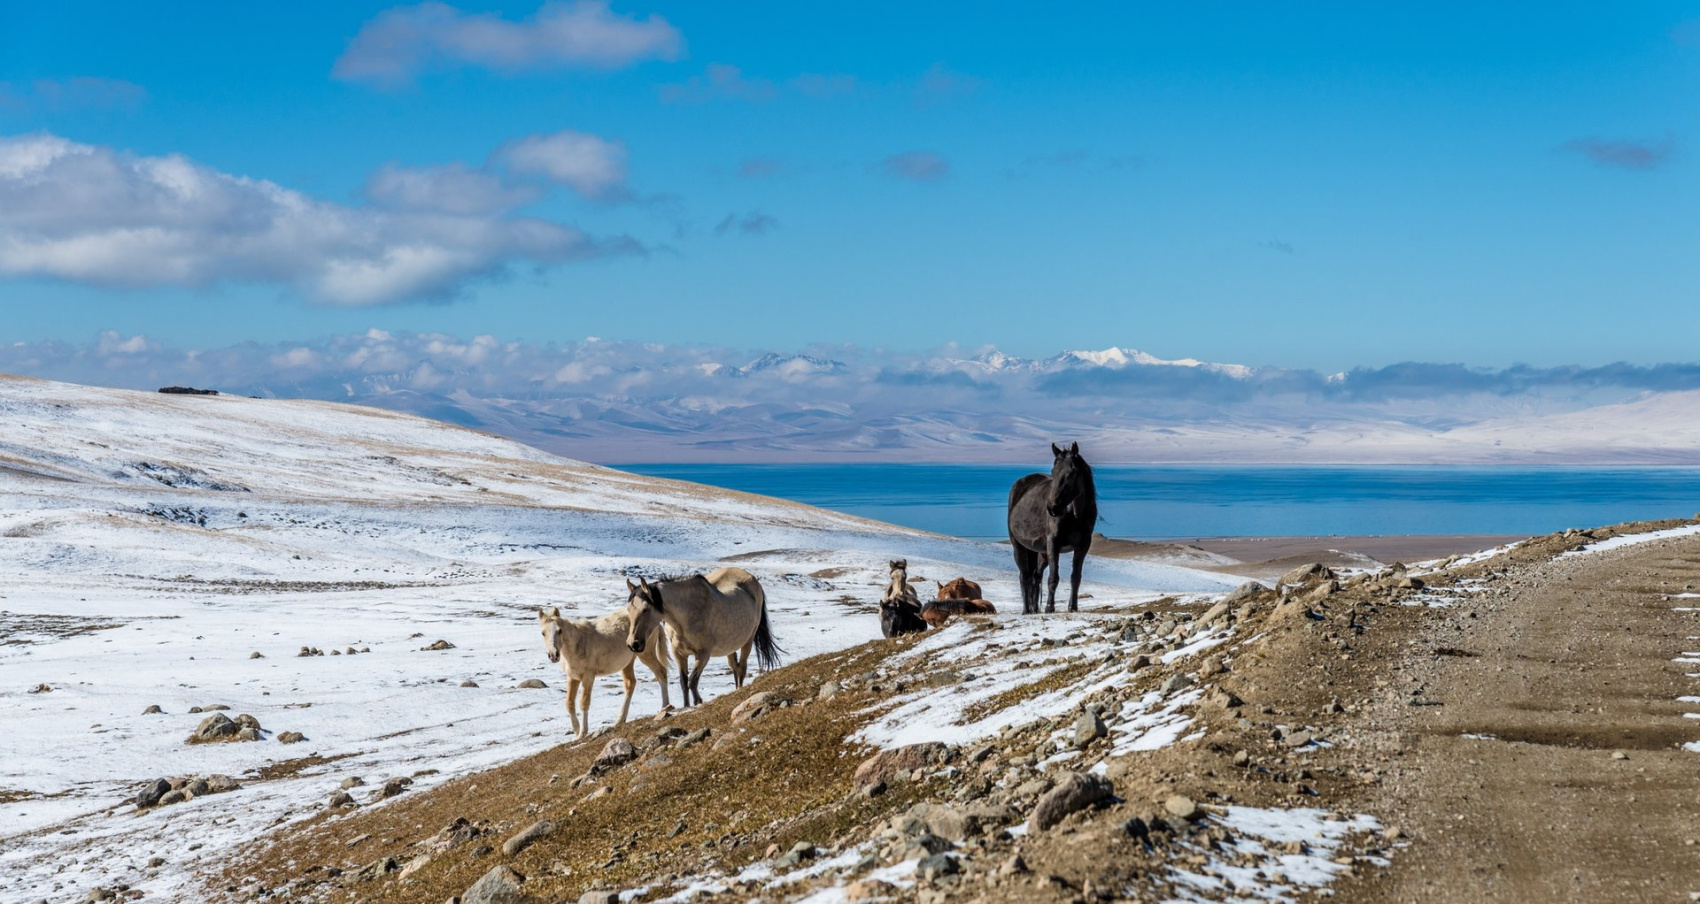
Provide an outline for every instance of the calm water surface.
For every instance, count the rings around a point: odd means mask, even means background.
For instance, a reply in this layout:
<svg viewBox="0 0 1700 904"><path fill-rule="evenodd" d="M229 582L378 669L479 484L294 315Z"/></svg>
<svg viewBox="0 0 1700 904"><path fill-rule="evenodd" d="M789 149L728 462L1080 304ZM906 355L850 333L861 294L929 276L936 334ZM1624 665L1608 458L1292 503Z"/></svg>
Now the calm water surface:
<svg viewBox="0 0 1700 904"><path fill-rule="evenodd" d="M1100 531L1112 536L1153 539L1223 536L1375 534L1532 534L1641 519L1693 516L1700 508L1700 469L1600 468L1106 466L1095 469L1101 509ZM637 473L707 484L783 498L907 526L964 537L1002 539L1008 487L1031 469L1011 466L908 464L790 465L646 464L618 466Z"/></svg>

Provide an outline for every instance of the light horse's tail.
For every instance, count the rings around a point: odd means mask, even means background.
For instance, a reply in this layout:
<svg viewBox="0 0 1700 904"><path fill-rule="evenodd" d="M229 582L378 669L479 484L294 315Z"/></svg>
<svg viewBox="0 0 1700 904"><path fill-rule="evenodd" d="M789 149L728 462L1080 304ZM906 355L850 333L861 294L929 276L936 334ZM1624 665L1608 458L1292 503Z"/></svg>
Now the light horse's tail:
<svg viewBox="0 0 1700 904"><path fill-rule="evenodd" d="M784 651L775 643L771 630L765 598L765 592L757 582L755 586L756 595L761 608L761 617L753 641L758 666L763 672L778 667L780 658Z"/></svg>

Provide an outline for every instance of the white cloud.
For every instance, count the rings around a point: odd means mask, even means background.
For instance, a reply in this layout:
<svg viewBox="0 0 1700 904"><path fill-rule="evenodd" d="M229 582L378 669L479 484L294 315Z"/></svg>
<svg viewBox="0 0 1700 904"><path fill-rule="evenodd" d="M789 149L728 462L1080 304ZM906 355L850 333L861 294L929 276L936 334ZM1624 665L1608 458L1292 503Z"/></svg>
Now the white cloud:
<svg viewBox="0 0 1700 904"><path fill-rule="evenodd" d="M717 63L708 65L702 75L693 76L682 83L662 84L659 90L661 101L669 103L698 103L723 99L741 100L762 102L771 100L777 95L777 89L773 82L765 79L745 77L738 66Z"/></svg>
<svg viewBox="0 0 1700 904"><path fill-rule="evenodd" d="M471 169L461 162L446 166L410 168L390 164L381 167L370 176L364 190L365 197L379 207L406 211L429 211L463 215L505 211L536 200L542 193L534 186L510 186L488 171Z"/></svg>
<svg viewBox="0 0 1700 904"><path fill-rule="evenodd" d="M625 184L627 176L626 151L623 143L576 131L566 130L557 133L533 135L507 143L492 156L493 161L504 165L514 174L537 177L570 187L584 197L594 199L618 199L628 194Z"/></svg>
<svg viewBox="0 0 1700 904"><path fill-rule="evenodd" d="M336 305L370 305L453 296L473 279L499 274L515 263L546 265L640 249L631 239L597 241L574 227L507 213L480 175L466 170L392 171L376 179L376 193L388 206L355 207L318 200L268 181L227 174L178 155L147 157L38 134L0 139L0 276L49 278L110 287L205 286L227 281L286 284L313 300Z"/></svg>
<svg viewBox="0 0 1700 904"><path fill-rule="evenodd" d="M0 81L0 109L11 107L23 109L37 108L53 111L81 109L111 109L137 106L146 100L148 92L140 86L127 80L84 76L56 79L38 79L26 85Z"/></svg>
<svg viewBox="0 0 1700 904"><path fill-rule="evenodd" d="M407 84L423 71L475 65L504 72L573 67L611 70L651 59L672 60L682 55L684 43L680 32L659 15L640 19L613 14L604 0L578 0L574 2L547 2L530 18L516 23L492 14L467 15L444 3L430 2L386 10L365 24L333 67L333 77L391 87Z"/></svg>
<svg viewBox="0 0 1700 904"><path fill-rule="evenodd" d="M950 163L938 154L927 151L912 151L894 155L883 160L879 166L887 176L919 182L937 182L949 174Z"/></svg>

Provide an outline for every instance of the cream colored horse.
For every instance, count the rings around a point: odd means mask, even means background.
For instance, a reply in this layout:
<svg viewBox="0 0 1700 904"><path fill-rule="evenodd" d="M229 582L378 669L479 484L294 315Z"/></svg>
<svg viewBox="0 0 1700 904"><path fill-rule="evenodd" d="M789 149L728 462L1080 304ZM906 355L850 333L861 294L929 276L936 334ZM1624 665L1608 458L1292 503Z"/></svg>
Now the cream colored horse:
<svg viewBox="0 0 1700 904"><path fill-rule="evenodd" d="M663 631L653 630L651 640L653 647L646 653L628 648L629 617L623 608L594 619L573 619L562 616L558 607L537 613L549 660L559 663L567 680L566 704L575 734L582 739L589 731L588 711L594 681L598 676L619 672L623 678L625 694L617 725L626 721L636 682L634 660L640 658L655 676L661 688L663 709L670 707L666 658L667 644ZM579 702L575 708L575 693Z"/></svg>
<svg viewBox="0 0 1700 904"><path fill-rule="evenodd" d="M679 672L685 706L703 703L697 684L709 658L726 655L738 688L745 682L751 648L755 650L761 670L774 668L782 651L775 645L770 631L764 592L757 580L744 569L729 567L680 579L634 584L628 579L629 649L640 654L648 647L647 638L664 623ZM687 671L688 661L693 654L696 658L695 666Z"/></svg>

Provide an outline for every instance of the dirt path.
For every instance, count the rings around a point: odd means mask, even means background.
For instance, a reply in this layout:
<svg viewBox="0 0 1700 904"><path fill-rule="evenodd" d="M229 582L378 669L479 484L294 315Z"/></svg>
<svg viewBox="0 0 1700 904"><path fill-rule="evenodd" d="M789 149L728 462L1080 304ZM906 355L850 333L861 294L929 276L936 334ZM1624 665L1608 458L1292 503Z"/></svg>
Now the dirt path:
<svg viewBox="0 0 1700 904"><path fill-rule="evenodd" d="M1366 739L1388 759L1389 770L1364 806L1415 839L1392 856L1393 866L1340 887L1344 901L1686 901L1700 889L1700 754L1681 747L1700 736L1700 723L1683 715L1700 707L1677 698L1700 694L1700 663L1675 661L1700 648L1700 611L1681 611L1700 602L1670 597L1700 588L1700 537L1687 537L1519 566L1488 578L1475 593L1427 622L1426 632L1405 639L1405 653L1391 664L1386 686L1368 712Z"/></svg>

